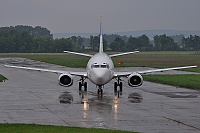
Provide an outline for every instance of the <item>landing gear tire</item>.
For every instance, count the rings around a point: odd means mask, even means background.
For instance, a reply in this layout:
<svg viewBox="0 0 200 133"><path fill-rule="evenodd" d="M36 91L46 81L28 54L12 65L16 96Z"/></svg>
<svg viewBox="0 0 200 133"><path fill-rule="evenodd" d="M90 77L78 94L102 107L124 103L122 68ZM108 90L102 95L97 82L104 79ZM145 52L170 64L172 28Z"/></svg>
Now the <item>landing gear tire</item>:
<svg viewBox="0 0 200 133"><path fill-rule="evenodd" d="M84 82L84 91L87 91L87 82Z"/></svg>
<svg viewBox="0 0 200 133"><path fill-rule="evenodd" d="M79 82L79 91L83 90L82 89L82 84L83 83Z"/></svg>
<svg viewBox="0 0 200 133"><path fill-rule="evenodd" d="M115 83L114 81L114 89L115 93L117 90L117 86L118 86L116 81Z"/></svg>
<svg viewBox="0 0 200 133"><path fill-rule="evenodd" d="M122 91L122 87L123 85L121 81L119 85L120 91L121 93Z"/></svg>

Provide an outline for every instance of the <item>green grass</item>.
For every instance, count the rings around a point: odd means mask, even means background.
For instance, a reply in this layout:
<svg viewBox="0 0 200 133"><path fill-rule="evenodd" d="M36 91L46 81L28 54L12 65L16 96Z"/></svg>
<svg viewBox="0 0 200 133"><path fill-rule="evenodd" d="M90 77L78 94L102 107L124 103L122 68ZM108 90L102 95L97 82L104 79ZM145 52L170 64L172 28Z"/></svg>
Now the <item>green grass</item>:
<svg viewBox="0 0 200 133"><path fill-rule="evenodd" d="M111 130L104 129L86 128L75 127L57 126L47 126L43 125L29 124L0 124L0 133L131 133L127 131Z"/></svg>
<svg viewBox="0 0 200 133"><path fill-rule="evenodd" d="M0 73L0 82L4 80L6 80L6 78L2 75Z"/></svg>
<svg viewBox="0 0 200 133"><path fill-rule="evenodd" d="M157 83L166 84L174 86L182 87L192 89L196 89L200 90L200 74L191 74L187 75L183 74L184 75L143 75L144 80Z"/></svg>
<svg viewBox="0 0 200 133"><path fill-rule="evenodd" d="M182 66L195 65L200 66L200 55L198 55L190 53L185 54L181 52L176 53L164 52L141 52L141 53L118 57L117 58L113 58L113 60L117 67L121 65L117 65L117 62L125 62L123 63L125 64L120 66L129 67L147 67L160 68L164 68ZM200 72L200 67L193 69L186 69L187 71Z"/></svg>

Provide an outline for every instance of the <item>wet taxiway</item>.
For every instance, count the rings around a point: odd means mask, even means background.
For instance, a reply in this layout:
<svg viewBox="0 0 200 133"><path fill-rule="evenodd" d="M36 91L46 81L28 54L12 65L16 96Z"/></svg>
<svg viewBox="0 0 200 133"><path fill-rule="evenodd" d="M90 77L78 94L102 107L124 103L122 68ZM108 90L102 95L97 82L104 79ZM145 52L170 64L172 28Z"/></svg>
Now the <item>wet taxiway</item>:
<svg viewBox="0 0 200 133"><path fill-rule="evenodd" d="M71 70L78 71L84 71L84 69L77 69L67 68L29 60L21 58L0 58L0 73L9 79L0 83L0 123L32 123L54 125L74 126L87 127L92 127L114 129L153 133L165 132L176 133L200 132L200 92L198 91L157 84L148 82L144 82L143 86L135 88L129 87L125 79L123 91L122 93L114 93L113 87L114 80L106 85L105 84L103 97L97 96L97 87L88 81L88 92L78 92L78 78L74 77L74 85L68 88L59 86L57 80L59 75L51 73L26 70L7 68L2 65L4 64L19 65L35 67L39 67L53 69ZM131 69L145 69L143 68L128 68Z"/></svg>

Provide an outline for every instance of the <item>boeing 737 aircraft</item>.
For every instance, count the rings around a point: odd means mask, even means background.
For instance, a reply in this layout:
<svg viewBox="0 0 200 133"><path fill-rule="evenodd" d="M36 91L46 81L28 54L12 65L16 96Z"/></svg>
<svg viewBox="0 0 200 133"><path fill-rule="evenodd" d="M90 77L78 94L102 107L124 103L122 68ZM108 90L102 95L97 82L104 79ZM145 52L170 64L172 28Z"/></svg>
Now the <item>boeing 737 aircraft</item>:
<svg viewBox="0 0 200 133"><path fill-rule="evenodd" d="M159 72L164 71L181 69L188 68L193 68L198 66L190 66L180 67L170 68L160 69L150 70L126 72L116 72L112 69L114 69L114 65L112 59L114 57L130 54L139 52L140 51L129 52L117 54L109 55L103 52L103 39L102 26L102 22L100 19L100 41L99 52L94 55L79 53L75 52L65 51L63 52L84 56L91 57L87 64L86 71L84 72L69 72L57 70L53 70L36 68L27 67L15 66L5 65L6 67L15 68L25 69L30 70L42 71L49 72L58 73L62 74L60 75L58 80L60 85L66 87L73 85L73 77L75 76L79 76L80 78L79 86L79 90L82 90L82 87L86 92L87 90L87 82L85 82L85 79L88 79L93 83L98 86L98 94L103 92L103 86L109 82L113 79L115 79L118 81L114 83L114 90L116 91L118 86L121 92L122 90L122 83L121 78L125 76L128 80L128 85L132 87L137 87L142 85L143 81L141 74L143 74L155 72Z"/></svg>

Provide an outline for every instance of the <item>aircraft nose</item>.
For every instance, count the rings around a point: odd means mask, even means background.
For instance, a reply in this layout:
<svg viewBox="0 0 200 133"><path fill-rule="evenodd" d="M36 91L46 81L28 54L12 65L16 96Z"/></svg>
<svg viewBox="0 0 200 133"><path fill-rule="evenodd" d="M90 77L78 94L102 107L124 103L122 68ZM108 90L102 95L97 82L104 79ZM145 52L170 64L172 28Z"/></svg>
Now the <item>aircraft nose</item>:
<svg viewBox="0 0 200 133"><path fill-rule="evenodd" d="M109 79L107 79L111 76L109 76L109 72L105 70L101 69L102 70L97 70L94 72L95 78L96 76L95 80L96 84L101 85L103 85L108 82Z"/></svg>

